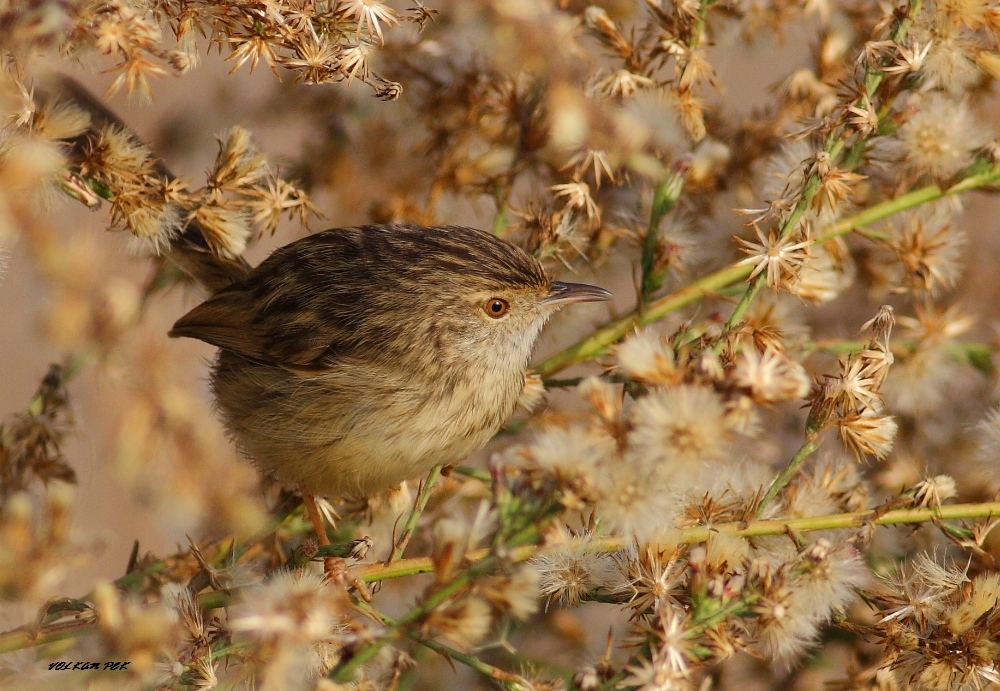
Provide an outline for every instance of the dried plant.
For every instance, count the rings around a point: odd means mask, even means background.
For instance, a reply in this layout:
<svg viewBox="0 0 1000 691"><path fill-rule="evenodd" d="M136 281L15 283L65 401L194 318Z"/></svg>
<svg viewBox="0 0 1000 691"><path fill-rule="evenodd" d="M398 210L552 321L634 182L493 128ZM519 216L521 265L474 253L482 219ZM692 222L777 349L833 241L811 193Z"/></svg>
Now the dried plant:
<svg viewBox="0 0 1000 691"><path fill-rule="evenodd" d="M420 688L601 689L815 688L948 691L1000 688L1000 572L996 569L1000 434L990 310L962 266L974 249L994 258L965 205L989 205L1000 181L1000 147L994 137L1000 8L984 0L884 3L833 1L435 2L364 0L0 0L0 242L25 248L4 262L30 261L49 290L40 318L45 338L67 353L25 407L0 423L0 596L24 622L0 635L0 685L11 688L384 689ZM596 328L563 321L556 337L577 340L533 364L514 418L485 454L362 502L330 497L319 506L336 525L317 537L297 493L232 457L200 394L184 385L177 354L147 322L153 295L194 275L212 292L246 272L245 251L261 238L316 224L320 211L334 222L445 224L467 218L524 248L554 274L587 273L615 290L618 311ZM215 51L232 68L224 83L240 85L262 61L275 78L266 116L251 114L222 133L203 181L177 178L129 126L73 82L46 74L49 69L109 72L106 98L119 91L155 104L159 78L190 84ZM73 529L74 462L64 442L74 428L74 376L85 369L111 381L122 403L103 466L168 529L194 536L173 555L134 553L126 570L93 584L73 577L100 547ZM99 209L154 272L145 285L101 275L81 236L51 208L62 197ZM761 108L746 109L727 80L726 51L743 58L781 38L800 48ZM250 131L291 121L306 134L307 153L276 166ZM321 578L319 562L336 556L351 564L343 582ZM98 666L63 670L66 659L99 661Z"/></svg>

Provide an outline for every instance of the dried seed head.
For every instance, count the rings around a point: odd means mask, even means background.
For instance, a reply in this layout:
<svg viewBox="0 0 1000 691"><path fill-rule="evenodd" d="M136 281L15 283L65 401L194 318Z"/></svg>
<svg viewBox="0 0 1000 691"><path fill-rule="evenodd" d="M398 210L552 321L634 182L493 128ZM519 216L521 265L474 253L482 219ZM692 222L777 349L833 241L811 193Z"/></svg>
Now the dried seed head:
<svg viewBox="0 0 1000 691"><path fill-rule="evenodd" d="M614 351L618 361L618 367L628 376L641 382L656 385L674 385L680 383L683 375L676 369L674 351L663 338L648 330L643 330L631 335L617 346Z"/></svg>
<svg viewBox="0 0 1000 691"><path fill-rule="evenodd" d="M434 609L425 619L424 626L430 634L443 637L459 647L466 649L479 643L489 632L492 625L492 612L487 600L477 596L468 596L440 608Z"/></svg>
<svg viewBox="0 0 1000 691"><path fill-rule="evenodd" d="M600 590L613 590L620 581L615 562L609 554L589 549L585 543L558 547L550 550L546 550L532 558L530 563L540 574L539 584L540 590L550 601L554 599L565 605L574 606L579 604L585 596Z"/></svg>
<svg viewBox="0 0 1000 691"><path fill-rule="evenodd" d="M947 178L972 161L974 151L987 141L965 103L956 101L938 93L931 93L922 97L916 104L916 111L900 128L897 134L900 149L906 161L919 172L925 172L938 179Z"/></svg>
<svg viewBox="0 0 1000 691"><path fill-rule="evenodd" d="M729 431L726 424L726 412L723 400L713 390L700 386L682 385L655 391L637 401L631 415L633 429L629 436L630 448L640 456L666 464L664 470L669 473L682 473L693 464L720 459L726 454Z"/></svg>

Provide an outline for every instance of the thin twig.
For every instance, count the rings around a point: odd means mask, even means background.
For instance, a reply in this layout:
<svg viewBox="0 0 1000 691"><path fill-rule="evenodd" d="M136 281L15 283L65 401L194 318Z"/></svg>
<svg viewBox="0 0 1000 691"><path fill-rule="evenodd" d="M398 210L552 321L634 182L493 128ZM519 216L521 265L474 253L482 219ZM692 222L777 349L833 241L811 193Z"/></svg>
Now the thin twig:
<svg viewBox="0 0 1000 691"><path fill-rule="evenodd" d="M391 563L402 557L406 547L414 532L420 517L425 509L432 489L441 475L442 465L437 465L431 469L427 477L420 485L412 508L404 525L403 531L386 563Z"/></svg>
<svg viewBox="0 0 1000 691"><path fill-rule="evenodd" d="M952 520L1000 517L1000 502L989 502L891 510L880 514L874 510L802 518L762 520L749 524L733 523L691 527L681 531L676 542L690 544L704 542L712 535L718 533L744 537L786 534L790 530L800 533L825 530L858 528L864 525L897 525ZM413 624L469 583L477 576L499 566L502 561L487 548L466 553L465 559L471 566L451 582L434 593L396 623L403 628ZM55 623L44 627L34 635L25 626L0 634L0 654L74 637L90 629L94 623L92 619ZM369 583L434 571L429 557L401 559L389 565L377 564L357 567L352 570L362 580ZM628 545L627 538L612 536L579 542L579 546L594 552L614 552ZM198 598L199 605L203 610L224 607L232 603L235 591L202 593ZM510 548L504 556L504 563L523 562L543 552L545 547L528 544ZM377 649L365 654L365 658L350 667L351 673L376 653ZM389 641L385 639L377 647Z"/></svg>
<svg viewBox="0 0 1000 691"><path fill-rule="evenodd" d="M779 225L779 234L783 237L795 231L819 190L822 182L822 174L814 169L805 182L798 202L789 215ZM763 272L750 281L741 300L734 309L726 323L724 329L728 332L741 322L750 304L765 284L768 276ZM867 99L873 98L884 77L882 70L883 65L868 65L863 80L864 93L855 101L855 105L861 104ZM846 145L846 125L842 124L827 138L824 149L831 164L838 160ZM893 42L900 43L905 37L912 22L912 17L919 13L922 5L922 0L910 0L908 13L900 17L892 33ZM868 137L858 137L853 146L857 148Z"/></svg>
<svg viewBox="0 0 1000 691"><path fill-rule="evenodd" d="M620 318L608 323L580 341L551 356L534 367L534 372L544 377L548 377L570 366L602 354L606 348L620 340L637 327L653 323L673 312L732 285L746 280L753 270L752 266L737 262L695 281L681 289L661 297L645 306L642 311L635 310ZM960 179L957 183L943 190L935 184L921 188L895 198L878 203L852 216L837 222L818 235L816 241L821 242L846 235L857 229L884 219L903 211L949 196L987 186L1000 180L1000 166L992 165L986 170L979 170L980 162L970 166L976 173Z"/></svg>
<svg viewBox="0 0 1000 691"><path fill-rule="evenodd" d="M436 641L424 638L416 631L411 630L407 634L409 638L444 657L449 660L456 660L489 678L500 683L504 688L511 689L520 688L516 685L524 683L524 678L489 664L472 655L468 654ZM390 628L395 628L399 625L395 620L365 603L358 602L355 605L359 610Z"/></svg>
<svg viewBox="0 0 1000 691"><path fill-rule="evenodd" d="M678 543L704 543L713 533L722 533L745 537L786 534L789 529L799 532L854 528L870 523L876 525L910 524L941 520L969 519L1000 516L1000 501L987 503L947 505L935 508L930 507L892 510L879 515L871 510L802 518L759 520L748 525L741 523L716 524L710 527L699 526L683 529L677 539ZM434 571L430 558L421 557L401 560L387 566L379 564L359 566L355 570L360 579L369 582L404 577ZM580 544L595 552L612 552L624 547L628 543L624 537L601 537ZM531 544L510 550L508 557L511 562L525 561L545 549ZM481 549L467 553L464 558L472 563L488 557L491 550Z"/></svg>
<svg viewBox="0 0 1000 691"><path fill-rule="evenodd" d="M759 503L754 515L759 518L769 504L775 497L793 478L803 463L818 447L818 443L815 438L807 441L802 445L782 472L776 477Z"/></svg>

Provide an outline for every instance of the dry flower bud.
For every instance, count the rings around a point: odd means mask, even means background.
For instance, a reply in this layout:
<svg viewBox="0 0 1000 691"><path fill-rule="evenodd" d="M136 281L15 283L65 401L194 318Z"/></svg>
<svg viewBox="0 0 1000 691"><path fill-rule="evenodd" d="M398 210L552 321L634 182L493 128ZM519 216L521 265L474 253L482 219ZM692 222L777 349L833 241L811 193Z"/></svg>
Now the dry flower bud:
<svg viewBox="0 0 1000 691"><path fill-rule="evenodd" d="M617 425L621 418L622 406L622 397L611 384L597 377L588 377L581 382L578 388L579 393L588 401L601 420L608 424Z"/></svg>
<svg viewBox="0 0 1000 691"><path fill-rule="evenodd" d="M759 354L755 350L743 349L737 357L733 375L736 385L748 390L752 398L758 403L767 404L785 400L804 398L811 389L810 379L801 365L785 355L774 350L766 350Z"/></svg>
<svg viewBox="0 0 1000 691"><path fill-rule="evenodd" d="M489 632L492 625L492 615L490 606L483 598L476 596L467 596L457 601L433 610L424 621L423 627L429 634L443 637L459 647L466 649L479 643Z"/></svg>
<svg viewBox="0 0 1000 691"><path fill-rule="evenodd" d="M502 613L508 613L516 619L525 620L538 611L538 601L540 597L540 573L530 565L520 565L512 573L493 576L481 582L479 592Z"/></svg>
<svg viewBox="0 0 1000 691"><path fill-rule="evenodd" d="M942 502L957 496L957 487L954 479L948 475L939 475L934 477L923 480L912 489L914 501L918 506L940 507Z"/></svg>
<svg viewBox="0 0 1000 691"><path fill-rule="evenodd" d="M31 126L33 134L44 139L55 140L64 140L73 138L84 132L90 127L91 119L89 114L79 108L73 103L50 99L35 114Z"/></svg>
<svg viewBox="0 0 1000 691"><path fill-rule="evenodd" d="M439 582L447 582L453 575L463 561L466 553L470 548L470 535L466 526L460 519L447 517L436 522L434 526L434 548L432 555L436 575Z"/></svg>
<svg viewBox="0 0 1000 691"><path fill-rule="evenodd" d="M615 23L603 8L591 5L584 11L584 20L586 25L603 43L623 57L629 57L632 52L632 48Z"/></svg>
<svg viewBox="0 0 1000 691"><path fill-rule="evenodd" d="M838 424L840 436L846 448L853 453L859 462L864 455L871 455L881 460L885 458L892 449L897 430L897 424L892 416L880 414L867 410L859 414L855 414L841 419Z"/></svg>
<svg viewBox="0 0 1000 691"><path fill-rule="evenodd" d="M236 257L241 255L245 249L251 234L248 215L245 210L207 204L202 204L189 214L189 220L197 223L202 230L206 241L214 253L221 257Z"/></svg>
<svg viewBox="0 0 1000 691"><path fill-rule="evenodd" d="M683 376L677 369L673 350L663 338L648 330L644 330L635 333L618 345L615 349L619 369L632 378L645 383L660 385L671 385L681 383Z"/></svg>
<svg viewBox="0 0 1000 691"><path fill-rule="evenodd" d="M525 382L517 403L517 407L528 413L534 412L538 407L544 403L546 396L546 390L541 376L531 372L525 374Z"/></svg>
<svg viewBox="0 0 1000 691"><path fill-rule="evenodd" d="M576 606L589 594L602 589L613 590L620 580L615 562L609 554L589 549L584 540L582 544L576 544L548 549L532 558L529 563L540 574L539 585L541 593L547 597L549 601L556 600L565 605Z"/></svg>
<svg viewBox="0 0 1000 691"><path fill-rule="evenodd" d="M343 618L347 601L346 592L340 591L322 576L309 571L280 571L267 581L244 592L240 609L232 619L230 625L233 631L245 632L255 638L307 645L334 640L344 632Z"/></svg>
<svg viewBox="0 0 1000 691"><path fill-rule="evenodd" d="M743 568L750 561L751 548L750 543L744 538L724 533L712 533L706 543L706 555L705 562L708 568L721 573L729 573Z"/></svg>
<svg viewBox="0 0 1000 691"><path fill-rule="evenodd" d="M797 284L800 271L806 266L809 255L810 240L795 242L796 233L779 236L772 230L765 236L762 230L755 223L753 226L759 241L755 243L741 238L736 238L743 251L750 256L739 263L754 266L750 276L751 280L761 273L765 275L768 286L775 289L782 288L790 290Z"/></svg>
<svg viewBox="0 0 1000 691"><path fill-rule="evenodd" d="M837 260L824 243L817 243L810 246L810 256L798 276L798 281L790 289L791 293L801 298L819 303L826 303L835 299L852 284L854 277L854 264L849 260Z"/></svg>
<svg viewBox="0 0 1000 691"><path fill-rule="evenodd" d="M917 110L902 126L897 133L898 145L906 161L919 172L926 172L938 179L946 178L971 162L974 151L987 141L965 104L946 97L936 92L930 92L917 101Z"/></svg>

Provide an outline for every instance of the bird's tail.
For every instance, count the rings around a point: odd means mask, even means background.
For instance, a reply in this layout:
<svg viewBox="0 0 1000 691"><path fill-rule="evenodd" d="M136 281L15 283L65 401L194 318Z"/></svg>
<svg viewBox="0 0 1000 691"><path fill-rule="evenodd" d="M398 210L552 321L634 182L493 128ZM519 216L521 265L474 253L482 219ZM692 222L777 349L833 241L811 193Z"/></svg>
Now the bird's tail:
<svg viewBox="0 0 1000 691"><path fill-rule="evenodd" d="M196 219L187 219L180 231L172 235L168 246L162 251L181 271L203 287L210 293L214 293L244 277L251 268L242 256L224 257L213 252L206 240L205 233ZM70 142L70 158L80 157L88 139L96 137L107 127L114 126L130 133L138 141L131 129L114 113L76 81L66 76L55 76L47 81L46 90L36 92L36 101L45 101L52 98L70 102L90 116L89 130ZM167 184L176 178L158 158L153 165L153 170Z"/></svg>

